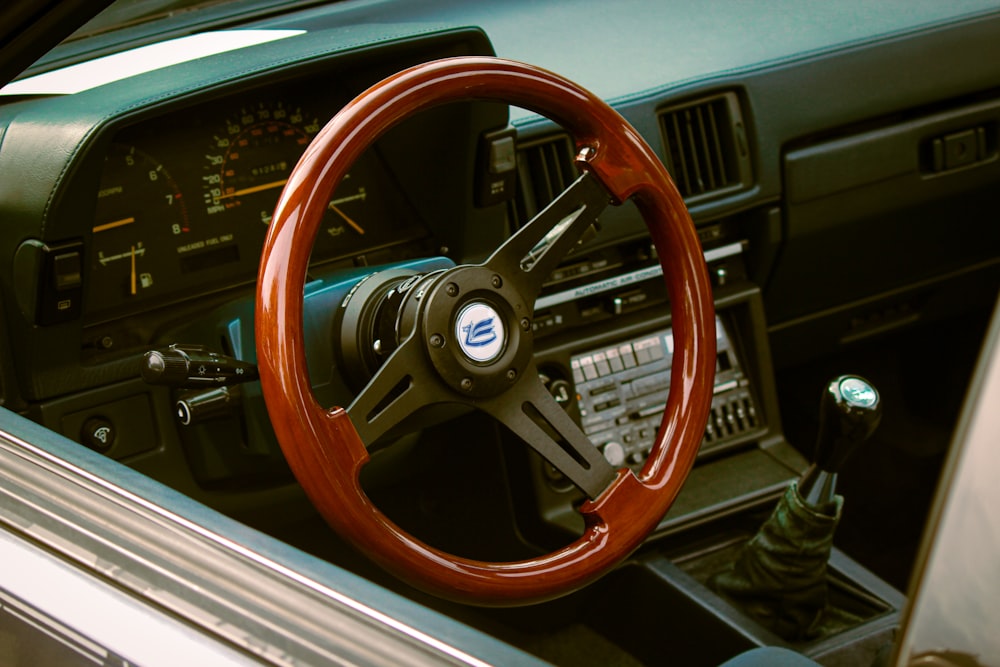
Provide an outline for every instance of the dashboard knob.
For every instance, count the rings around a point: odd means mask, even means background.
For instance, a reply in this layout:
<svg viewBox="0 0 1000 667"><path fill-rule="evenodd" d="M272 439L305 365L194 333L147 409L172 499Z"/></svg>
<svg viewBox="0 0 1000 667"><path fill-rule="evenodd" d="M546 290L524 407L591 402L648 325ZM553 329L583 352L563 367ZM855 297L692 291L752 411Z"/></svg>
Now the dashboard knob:
<svg viewBox="0 0 1000 667"><path fill-rule="evenodd" d="M547 387L550 393L559 405L567 406L572 398L572 387L568 381L561 379L556 379Z"/></svg>
<svg viewBox="0 0 1000 667"><path fill-rule="evenodd" d="M619 443L614 441L610 441L603 446L602 451L605 458L610 465L614 467L618 467L624 465L625 461L625 451L623 446Z"/></svg>
<svg viewBox="0 0 1000 667"><path fill-rule="evenodd" d="M105 451L113 445L117 437L117 430L112 422L106 418L98 416L89 418L83 425L81 429L81 438L83 443L92 449L99 451Z"/></svg>

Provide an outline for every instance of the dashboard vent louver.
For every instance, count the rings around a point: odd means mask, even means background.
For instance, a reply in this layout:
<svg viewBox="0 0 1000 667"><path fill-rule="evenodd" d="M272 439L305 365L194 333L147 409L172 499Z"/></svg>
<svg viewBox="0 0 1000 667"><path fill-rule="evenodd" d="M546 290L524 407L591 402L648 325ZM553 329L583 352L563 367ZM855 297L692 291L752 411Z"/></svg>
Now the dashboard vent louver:
<svg viewBox="0 0 1000 667"><path fill-rule="evenodd" d="M745 130L736 93L726 93L666 108L658 113L665 146L666 166L683 197L690 202L711 195L743 189L751 184L750 161Z"/></svg>
<svg viewBox="0 0 1000 667"><path fill-rule="evenodd" d="M517 229L527 222L552 201L576 179L579 175L573 163L573 145L567 134L519 143L517 148L518 180L515 198L511 203L510 210L512 229Z"/></svg>

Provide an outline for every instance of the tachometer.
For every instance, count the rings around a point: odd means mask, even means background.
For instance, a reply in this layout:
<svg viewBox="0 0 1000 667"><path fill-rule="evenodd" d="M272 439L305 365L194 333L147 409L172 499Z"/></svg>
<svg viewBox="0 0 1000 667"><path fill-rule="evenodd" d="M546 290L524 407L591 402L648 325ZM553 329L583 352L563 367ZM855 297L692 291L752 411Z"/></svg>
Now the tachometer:
<svg viewBox="0 0 1000 667"><path fill-rule="evenodd" d="M191 231L183 197L174 180L160 162L135 147L122 144L114 144L109 151L99 188L94 222L92 227L90 293L105 306L145 294L155 289L158 264L151 253L158 251L169 252L163 240L184 237Z"/></svg>

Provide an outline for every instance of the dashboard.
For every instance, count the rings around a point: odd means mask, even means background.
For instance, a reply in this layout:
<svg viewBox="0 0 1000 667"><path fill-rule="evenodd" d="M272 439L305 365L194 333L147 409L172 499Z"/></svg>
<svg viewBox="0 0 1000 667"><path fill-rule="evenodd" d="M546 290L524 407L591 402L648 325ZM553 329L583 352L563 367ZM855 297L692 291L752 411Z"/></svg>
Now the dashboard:
<svg viewBox="0 0 1000 667"><path fill-rule="evenodd" d="M142 353L168 345L196 343L254 362L251 304L261 249L278 195L306 147L336 111L367 86L412 64L446 56L500 53L568 70L612 102L662 156L694 215L716 291L720 349L717 392L702 454L707 458L781 436L771 352L779 367L915 316L933 317L944 296L927 297L926 283L940 286L944 294L964 292L996 258L989 242L969 243L937 223L945 206L968 232L980 234L981 209L996 168L996 109L984 71L968 70L945 99L931 82L916 82L881 95L881 73L914 58L909 40L944 57L950 37L948 23L923 30L875 10L866 28L830 17L838 31L822 37L826 55L802 60L794 40L777 40L747 57L733 44L707 59L681 56L675 66L696 78L686 82L638 65L616 74L593 62L564 62L535 35L473 6L463 12L443 4L399 15L399 24L370 23L369 10L350 3L244 26L291 36L160 68L64 96L8 96L0 111L5 128L0 157L5 172L22 174L0 184L8 230L0 241L15 270L7 278L9 335L18 352L5 367L8 400L76 438L93 417L125 425L136 400L167 426L119 436L144 445L109 451L154 471L157 456L195 461L216 432L174 427L168 392L138 383ZM381 136L330 194L312 249L308 293L321 302L353 276L436 256L453 263L480 261L575 179L572 140L547 120L524 110L480 101L431 109ZM545 381L609 459L641 467L667 386L670 317L655 258L639 214L628 202L602 213L598 230L551 275L535 308L536 361ZM329 350L328 317L306 326L318 390L332 405L351 401L340 352ZM607 352L658 339L663 354L650 378L581 375L608 362ZM234 481L280 458L265 420L253 417L241 440L250 451L270 452L262 464L236 463ZM822 252L851 257L854 268L831 286ZM932 154L961 148L967 127L975 158L953 164ZM696 72L739 58L760 59L742 71L698 76ZM762 477L761 493L801 463L790 458ZM851 177L837 175L857 148L872 159ZM913 147L917 161L878 159L901 142ZM227 473L221 470L185 476L189 490ZM911 236L899 260L882 250L906 233ZM540 497L562 498L562 482L542 481ZM625 58L634 49L615 32L609 39ZM487 29L449 26L455 16L482 23ZM972 12L966 20L977 30L989 21ZM72 42L53 53L72 57ZM860 76L876 61L879 75ZM886 193L900 195L886 212ZM888 29L899 39L878 39Z"/></svg>

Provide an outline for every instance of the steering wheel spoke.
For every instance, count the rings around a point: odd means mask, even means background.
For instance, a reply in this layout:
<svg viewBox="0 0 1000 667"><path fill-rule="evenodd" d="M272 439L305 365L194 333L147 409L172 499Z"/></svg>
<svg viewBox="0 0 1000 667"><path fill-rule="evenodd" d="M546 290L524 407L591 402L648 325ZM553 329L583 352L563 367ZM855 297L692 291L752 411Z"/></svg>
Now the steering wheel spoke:
<svg viewBox="0 0 1000 667"><path fill-rule="evenodd" d="M532 302L541 290L542 285L558 264L580 240L588 229L596 223L599 215L611 201L612 196L590 172L584 172L563 192L493 253L485 263L487 267L515 282L518 290L526 301Z"/></svg>
<svg viewBox="0 0 1000 667"><path fill-rule="evenodd" d="M421 408L436 403L444 402L447 398L433 377L433 370L426 361L415 336L411 336L400 345L379 369L346 410L362 441L369 446L395 426Z"/></svg>
<svg viewBox="0 0 1000 667"><path fill-rule="evenodd" d="M563 408L558 404L541 383L535 370L531 367L512 390L511 395L504 395L480 405L481 409L490 414L523 440L592 499L600 495L615 478L616 472Z"/></svg>

